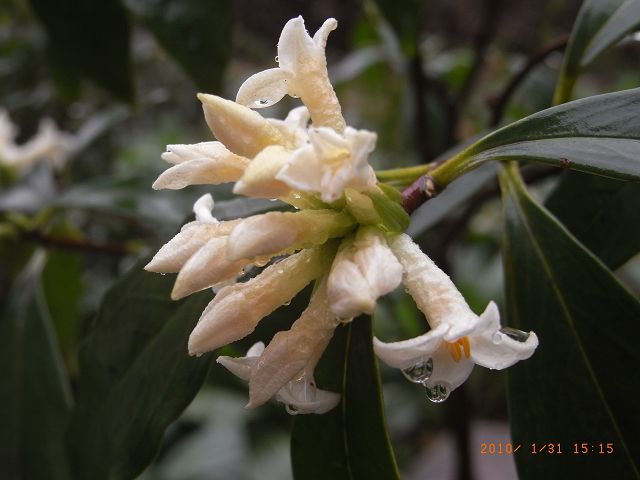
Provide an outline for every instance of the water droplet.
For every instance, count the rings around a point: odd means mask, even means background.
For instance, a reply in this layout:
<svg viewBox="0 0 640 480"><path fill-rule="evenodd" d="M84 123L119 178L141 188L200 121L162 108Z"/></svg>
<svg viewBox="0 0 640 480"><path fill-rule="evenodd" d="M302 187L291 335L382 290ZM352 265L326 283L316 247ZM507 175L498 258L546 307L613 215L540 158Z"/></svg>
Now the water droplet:
<svg viewBox="0 0 640 480"><path fill-rule="evenodd" d="M288 301L282 304L285 306L289 306L291 304L291 300Z"/></svg>
<svg viewBox="0 0 640 480"><path fill-rule="evenodd" d="M276 54L275 58L275 62L277 62L278 64L279 60L279 58Z"/></svg>
<svg viewBox="0 0 640 480"><path fill-rule="evenodd" d="M299 413L296 407L292 405L288 404L285 404L285 409L288 414L294 416L298 414Z"/></svg>
<svg viewBox="0 0 640 480"><path fill-rule="evenodd" d="M510 338L519 342L523 343L527 341L530 335L530 333L509 327L504 327L500 329L500 332L506 335Z"/></svg>
<svg viewBox="0 0 640 480"><path fill-rule="evenodd" d="M410 367L406 368L402 370L403 375L410 381L414 383L422 384L429 379L433 372L433 362L431 358L418 363Z"/></svg>
<svg viewBox="0 0 640 480"><path fill-rule="evenodd" d="M300 96L294 93L292 93L289 95L293 98L300 98Z"/></svg>
<svg viewBox="0 0 640 480"><path fill-rule="evenodd" d="M440 403L445 401L449 397L450 391L447 385L443 384L436 384L432 386L425 386L427 397L431 402L436 403Z"/></svg>
<svg viewBox="0 0 640 480"><path fill-rule="evenodd" d="M268 106L270 102L269 101L268 99L259 99L254 102L255 106L259 107L263 107Z"/></svg>
<svg viewBox="0 0 640 480"><path fill-rule="evenodd" d="M282 269L278 269L277 272L279 274L283 274L284 272L284 270Z"/></svg>
<svg viewBox="0 0 640 480"><path fill-rule="evenodd" d="M344 318L342 318L338 317L338 321L343 324L347 324L351 322L352 322L354 317Z"/></svg>

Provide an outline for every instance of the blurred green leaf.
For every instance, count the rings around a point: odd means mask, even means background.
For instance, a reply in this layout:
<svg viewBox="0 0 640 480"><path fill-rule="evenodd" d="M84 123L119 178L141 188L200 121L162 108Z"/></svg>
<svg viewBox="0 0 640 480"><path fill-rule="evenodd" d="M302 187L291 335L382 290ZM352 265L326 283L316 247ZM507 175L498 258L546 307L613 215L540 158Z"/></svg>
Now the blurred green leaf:
<svg viewBox="0 0 640 480"><path fill-rule="evenodd" d="M393 0L374 0L383 15L392 27L400 39L406 54L413 55L417 44L420 25L421 25L424 2L420 0L406 0L402 2L397 2Z"/></svg>
<svg viewBox="0 0 640 480"><path fill-rule="evenodd" d="M143 271L141 262L112 287L106 295L90 332L80 348L77 405L72 417L66 440L72 470L76 479L132 479L145 468L157 452L164 431L188 405L203 383L211 362L211 355L195 358L188 357L187 344L188 336L210 298L210 294L203 292L178 302L172 302L169 296L175 276L164 276Z"/></svg>
<svg viewBox="0 0 640 480"><path fill-rule="evenodd" d="M338 328L316 371L318 383L324 389L341 392L342 400L338 407L323 415L303 415L296 417L292 435L291 452L294 478L307 480L346 479L355 480L398 479L399 475L385 426L379 373L372 346L371 317L360 316L348 325Z"/></svg>
<svg viewBox="0 0 640 480"><path fill-rule="evenodd" d="M432 174L438 181L445 185L461 174L490 160L520 160L533 161L625 180L640 180L640 92L640 88L585 98L544 110L502 128L482 138L436 169Z"/></svg>
<svg viewBox="0 0 640 480"><path fill-rule="evenodd" d="M70 478L63 446L63 437L71 404L68 381L40 286L40 276L45 260L44 252L37 252L14 284L8 305L0 318L0 419L0 470L4 479L35 479L44 478L57 480Z"/></svg>
<svg viewBox="0 0 640 480"><path fill-rule="evenodd" d="M587 66L606 50L614 45L624 36L640 24L640 0L585 0L579 12L574 25L554 97L554 104L559 104L570 100L573 89L581 70Z"/></svg>
<svg viewBox="0 0 640 480"><path fill-rule="evenodd" d="M155 36L160 44L174 57L201 90L208 92L219 92L223 73L231 50L230 46L231 42L233 5L231 0L123 0L125 4Z"/></svg>
<svg viewBox="0 0 640 480"><path fill-rule="evenodd" d="M508 382L513 441L528 446L535 441L539 445L550 443L560 444L564 455L516 455L521 480L547 478L640 478L637 461L640 457L640 411L637 407L637 387L640 383L640 373L637 367L640 357L635 340L640 333L640 303L624 288L604 265L588 251L554 218L528 194L518 174L512 170L510 174L501 171L500 177L505 209L504 260L508 321L517 328L536 331L541 343L532 357L509 369ZM584 443L597 450L597 444L612 442L615 453L607 455L589 454L575 455L573 443Z"/></svg>
<svg viewBox="0 0 640 480"><path fill-rule="evenodd" d="M47 261L42 273L42 284L44 296L54 325L62 353L68 368L72 371L76 371L76 354L78 323L78 308L82 293L82 273L83 265L80 256L75 253L56 251L52 251L48 253Z"/></svg>
<svg viewBox="0 0 640 480"><path fill-rule="evenodd" d="M129 25L125 10L118 0L102 0L98 2L89 2L81 0L30 0L31 5L47 32L56 53L70 65L76 68L114 96L128 102L132 102L134 97L129 50Z"/></svg>
<svg viewBox="0 0 640 480"><path fill-rule="evenodd" d="M616 269L640 251L640 183L625 182L574 172L566 172L560 182L545 202L547 207L559 221L565 225L580 242L597 256L611 269Z"/></svg>

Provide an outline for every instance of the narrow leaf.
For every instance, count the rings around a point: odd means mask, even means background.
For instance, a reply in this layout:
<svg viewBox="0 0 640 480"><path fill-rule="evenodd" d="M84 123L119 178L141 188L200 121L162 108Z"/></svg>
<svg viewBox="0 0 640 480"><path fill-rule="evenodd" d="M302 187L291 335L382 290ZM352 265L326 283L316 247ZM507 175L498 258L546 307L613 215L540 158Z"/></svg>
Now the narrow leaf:
<svg viewBox="0 0 640 480"><path fill-rule="evenodd" d="M155 36L159 42L195 82L200 89L206 92L219 92L223 73L230 51L233 6L231 0L123 0L125 4Z"/></svg>
<svg viewBox="0 0 640 480"><path fill-rule="evenodd" d="M619 92L589 97L544 110L502 128L486 136L467 148L435 170L432 175L445 185L464 172L490 160L529 160L625 180L640 180L640 117L638 113L640 106L640 89L632 89Z"/></svg>
<svg viewBox="0 0 640 480"><path fill-rule="evenodd" d="M391 480L400 478L385 426L379 374L372 346L371 318L363 316L357 318L347 326L338 328L316 371L317 379L323 389L341 392L342 398L340 405L324 415L304 415L295 418L291 444L292 465L295 478L307 480L343 479L356 480Z"/></svg>
<svg viewBox="0 0 640 480"><path fill-rule="evenodd" d="M31 5L45 28L57 55L65 59L68 64L76 68L91 79L98 85L120 99L131 102L134 96L129 51L129 27L126 13L118 0L103 0L96 2L89 2L81 0L31 0Z"/></svg>
<svg viewBox="0 0 640 480"><path fill-rule="evenodd" d="M45 260L44 252L37 252L14 285L8 306L0 318L0 426L0 468L3 478L45 478L57 480L70 478L63 447L63 437L71 404L68 380L51 323L45 305L39 279Z"/></svg>
<svg viewBox="0 0 640 480"><path fill-rule="evenodd" d="M569 100L580 71L591 63L603 52L614 45L626 34L630 32L640 24L640 0L585 0L577 16L566 52L554 100L555 104L563 103Z"/></svg>
<svg viewBox="0 0 640 480"><path fill-rule="evenodd" d="M597 256L611 269L616 269L640 251L640 183L619 181L575 172L567 172L545 202L547 207L577 238L580 242Z"/></svg>
<svg viewBox="0 0 640 480"><path fill-rule="evenodd" d="M588 251L554 218L528 194L516 170L509 173L502 172L500 177L505 209L504 262L509 323L525 331L534 330L540 339L540 345L532 358L511 368L508 375L509 403L513 441L523 445L524 451L515 457L521 480L548 478L640 478L638 463L640 456L640 411L637 407L636 397L640 374L637 368L640 356L635 340L640 333L640 303L624 288L604 265ZM544 444L559 444L563 454L530 454L533 442L539 447ZM612 444L613 453L599 454L599 444ZM577 443L579 453L586 442L589 452L574 454Z"/></svg>
<svg viewBox="0 0 640 480"><path fill-rule="evenodd" d="M109 479L127 479L137 476L153 458L158 448L164 431L180 414L199 390L211 363L210 354L197 359L187 355L187 338L210 297L209 293L201 293L179 302L170 301L170 293L174 278L144 272L139 264L113 286L105 296L91 332L81 346L79 361L79 377L77 403L66 439L74 478Z"/></svg>

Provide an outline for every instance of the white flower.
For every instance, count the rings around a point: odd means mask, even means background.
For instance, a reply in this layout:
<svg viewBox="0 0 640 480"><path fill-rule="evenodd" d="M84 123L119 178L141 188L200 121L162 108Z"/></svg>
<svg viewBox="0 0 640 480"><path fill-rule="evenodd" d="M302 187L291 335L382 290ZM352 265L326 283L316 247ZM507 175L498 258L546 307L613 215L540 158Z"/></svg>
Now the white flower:
<svg viewBox="0 0 640 480"><path fill-rule="evenodd" d="M188 185L207 184L217 184L236 181L240 178L249 164L249 159L242 157L231 152L220 142L203 142L191 145L167 145L167 152L162 154L163 160L175 165L164 171L153 184L153 189L181 189Z"/></svg>
<svg viewBox="0 0 640 480"><path fill-rule="evenodd" d="M373 151L377 137L375 133L364 130L357 130L347 126L343 136L328 127L312 128L308 131L310 143L295 150L288 162L280 170L276 178L286 183L294 189L303 191L320 193L322 200L326 202L331 202L340 198L346 188L352 188L358 191L372 190L376 184L375 172L368 162L368 156Z"/></svg>
<svg viewBox="0 0 640 480"><path fill-rule="evenodd" d="M355 317L363 313L372 314L375 307L377 298L394 290L400 283L402 279L402 267L387 245L385 238L379 229L372 227L362 227L352 241L347 240L343 242L333 262L328 281L328 295L332 311L340 318L347 319Z"/></svg>
<svg viewBox="0 0 640 480"><path fill-rule="evenodd" d="M236 278L250 262L244 259L233 261L227 260L226 251L229 233L243 220L236 220L220 222L211 215L214 203L210 194L206 194L196 201L193 209L196 216L196 220L185 225L177 235L160 249L150 262L144 267L148 271L162 273L170 273L179 272L172 294L172 298L178 299L195 292Z"/></svg>
<svg viewBox="0 0 640 480"><path fill-rule="evenodd" d="M412 339L387 344L374 337L374 348L377 355L390 366L401 369L411 381L423 384L427 389L427 394L430 399L437 402L445 400L451 392L467 379L475 364L494 369L503 369L531 356L539 343L535 333L501 328L498 307L491 301L480 317L473 313L460 293L447 275L432 262L407 235L400 235L391 243L391 247L404 269L404 284L429 322L431 331Z"/></svg>
<svg viewBox="0 0 640 480"><path fill-rule="evenodd" d="M245 358L219 357L217 361L242 378L249 381L250 400L247 407L251 408L261 405L274 395L299 413L323 413L334 407L338 403L340 396L334 393L317 390L313 377L313 371L339 322L335 315L329 308L327 299L326 280L321 280L318 285L308 307L293 324L290 330L279 332L275 335L266 349L250 351Z"/></svg>
<svg viewBox="0 0 640 480"><path fill-rule="evenodd" d="M303 374L300 378L289 381L275 394L275 399L287 406L287 411L292 414L323 414L337 406L340 400L340 395L329 391L317 389L312 379ZM235 358L222 356L216 360L241 379L249 381L255 364L257 363L265 348L263 342L258 342L251 347L245 357ZM251 408L256 405L247 405Z"/></svg>
<svg viewBox="0 0 640 480"><path fill-rule="evenodd" d="M297 17L287 22L281 34L278 44L278 53L277 60L280 67L263 71L248 78L239 89L236 100L240 104L255 108L267 107L277 102L286 94L300 98L308 109L315 126L327 126L340 133L344 130L345 124L340 105L328 77L325 49L328 34L337 27L337 21L332 18L325 21L312 39L306 31L302 17Z"/></svg>
<svg viewBox="0 0 640 480"><path fill-rule="evenodd" d="M72 136L59 130L53 121L45 118L40 124L37 134L27 142L21 145L15 144L16 129L5 110L0 109L0 164L19 171L24 171L40 161L47 160L57 169L61 168L73 149L74 141Z"/></svg>

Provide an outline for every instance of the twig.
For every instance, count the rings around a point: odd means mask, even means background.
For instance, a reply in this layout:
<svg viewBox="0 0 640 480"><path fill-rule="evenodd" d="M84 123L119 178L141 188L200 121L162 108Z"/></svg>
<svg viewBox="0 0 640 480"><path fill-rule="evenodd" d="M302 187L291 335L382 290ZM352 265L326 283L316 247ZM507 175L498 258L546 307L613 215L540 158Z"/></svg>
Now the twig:
<svg viewBox="0 0 640 480"><path fill-rule="evenodd" d="M133 253L133 249L125 244L109 243L96 243L83 239L77 239L47 234L34 230L23 233L26 239L32 240L43 246L64 250L77 251L81 251L118 256L121 256Z"/></svg>
<svg viewBox="0 0 640 480"><path fill-rule="evenodd" d="M531 71L542 62L551 54L558 51L563 51L566 47L569 39L569 35L563 35L532 55L527 61L516 75L510 81L500 95L489 99L489 104L492 110L490 126L497 126L501 120L507 105L513 94Z"/></svg>

